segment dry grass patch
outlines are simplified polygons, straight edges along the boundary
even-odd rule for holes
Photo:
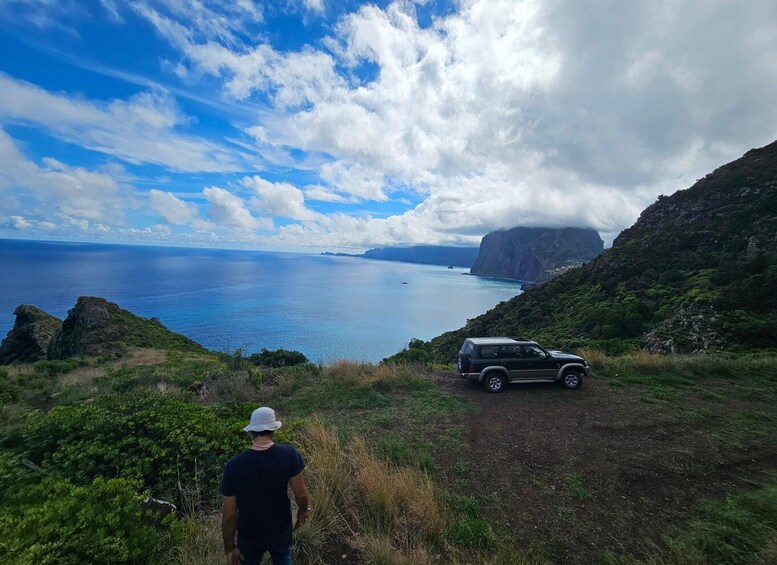
[[[90,385],[94,383],[95,379],[105,376],[107,372],[106,368],[100,367],[86,366],[84,367],[77,368],[63,375],[60,380],[60,384],[64,386]]]
[[[668,355],[648,352],[643,350],[638,350],[624,357],[625,361],[631,364],[634,369],[641,373],[654,374],[664,372],[675,372],[680,368],[682,361],[679,357],[672,355]]]
[[[593,370],[599,370],[604,368],[607,363],[607,356],[603,351],[591,348],[581,348],[576,351],[576,353],[585,359]]]
[[[163,350],[148,348],[132,348],[127,356],[123,357],[116,365],[120,368],[128,368],[140,366],[157,365],[167,361],[167,352]]]

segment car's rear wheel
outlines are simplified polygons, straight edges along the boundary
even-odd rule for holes
[[[503,391],[507,384],[507,380],[503,374],[496,372],[490,372],[485,375],[483,382],[483,384],[486,390],[491,393],[498,393]]]
[[[567,370],[562,376],[561,380],[561,384],[564,388],[571,389],[578,389],[581,387],[583,378],[581,373],[576,370]]]

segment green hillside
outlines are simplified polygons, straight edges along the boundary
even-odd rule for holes
[[[591,262],[526,292],[467,322],[463,328],[436,337],[423,347],[436,361],[451,362],[463,339],[469,336],[520,335],[559,347],[593,346],[613,352],[636,348],[667,352],[764,349],[777,345],[777,151],[776,141],[714,171],[688,189],[660,198],[643,212],[636,223],[617,237],[612,247]]]

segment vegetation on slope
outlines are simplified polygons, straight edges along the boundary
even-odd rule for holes
[[[587,461],[605,461],[607,468],[547,468],[556,490],[551,491],[540,468],[523,485],[542,496],[543,504],[514,503],[496,480],[484,480],[484,473],[516,466],[514,449],[485,453],[474,451],[472,425],[494,418],[439,380],[453,378],[413,364],[375,365],[338,362],[326,367],[304,364],[279,368],[256,366],[239,352],[228,358],[220,355],[136,350],[120,360],[89,359],[43,362],[0,369],[0,488],[0,562],[169,562],[199,565],[223,560],[219,531],[217,483],[224,462],[249,444],[241,429],[252,409],[263,403],[275,407],[285,422],[277,440],[295,443],[303,452],[315,511],[312,523],[295,534],[294,553],[299,563],[452,563],[553,562],[575,550],[581,561],[714,562],[768,562],[774,555],[775,478],[740,466],[731,470],[753,487],[747,494],[730,491],[735,482],[718,460],[744,453],[754,461],[773,448],[777,431],[774,356],[680,357],[641,353],[615,358],[587,350],[599,383],[629,409],[610,422],[597,394],[589,398],[554,387],[520,388],[511,398],[532,397],[528,403],[594,402],[602,421],[587,432],[603,436],[586,444]],[[598,539],[601,515],[608,516],[610,532],[633,521],[631,500],[610,504],[619,481],[596,482],[613,465],[600,450],[601,440],[614,449],[612,432],[631,445],[639,441],[652,471],[662,477],[662,489],[646,490],[639,503],[643,537],[620,539],[620,552],[575,542],[569,526],[586,539]],[[180,512],[164,519],[151,515],[140,502],[147,496],[174,501]],[[664,500],[666,486],[713,497],[709,505]],[[535,524],[550,518],[557,527],[536,530],[520,526],[523,519]],[[651,437],[688,429],[670,446]],[[686,474],[706,477],[699,485],[688,486]],[[638,403],[653,417],[648,427]],[[495,399],[477,390],[477,399]]]
[[[638,221],[615,240],[613,247],[589,263],[532,289],[467,322],[463,328],[436,337],[425,347],[429,355],[438,362],[451,363],[464,337],[495,335],[521,335],[555,347],[594,346],[614,353],[640,347],[656,351],[679,352],[772,348],[777,344],[777,217],[777,142],[756,150],[706,176],[689,189],[661,198],[643,212]]]

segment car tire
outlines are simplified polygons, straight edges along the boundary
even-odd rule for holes
[[[486,374],[483,379],[483,387],[490,393],[497,393],[501,392],[506,388],[507,380],[503,374],[493,371]]]
[[[582,385],[583,376],[580,371],[572,369],[564,372],[560,380],[560,384],[565,388],[572,390],[579,389]]]

